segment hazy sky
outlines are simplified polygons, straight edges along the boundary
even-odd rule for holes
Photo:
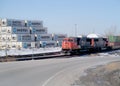
[[[48,27],[48,32],[51,33],[66,33],[69,35],[75,35],[75,23],[77,26],[77,34],[86,34],[94,32],[95,33],[103,34],[112,28],[116,28],[114,32],[120,33],[120,0],[0,0],[0,17],[3,18],[18,19],[39,20],[43,20],[45,26]]]

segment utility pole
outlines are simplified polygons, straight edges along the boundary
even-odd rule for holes
[[[5,46],[5,50],[6,60],[7,62],[7,29],[6,32],[6,37],[5,42],[6,42]]]
[[[75,24],[75,38],[77,35],[77,24]]]

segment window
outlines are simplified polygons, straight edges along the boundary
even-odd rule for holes
[[[94,39],[94,41],[100,41],[98,39]]]
[[[69,40],[65,39],[63,41],[67,42]]]
[[[87,42],[90,42],[91,40],[92,39],[87,39]]]
[[[68,39],[69,42],[73,42],[73,39]]]

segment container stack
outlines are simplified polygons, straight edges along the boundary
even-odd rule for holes
[[[110,45],[113,49],[117,48],[120,48],[119,44],[120,46],[120,36],[108,36],[109,43],[109,47]]]
[[[63,38],[64,38],[68,35],[62,34],[49,34],[48,31],[47,27],[44,27],[43,25],[43,21],[37,20],[26,20],[10,19],[0,19],[0,49],[11,48],[31,48],[35,47],[33,48],[48,47],[53,47],[60,46]]]

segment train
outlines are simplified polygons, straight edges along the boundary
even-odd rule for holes
[[[96,51],[94,52],[98,51],[107,50],[116,49],[120,49],[120,36],[112,36],[104,37],[94,34],[89,34],[88,36],[72,37],[67,37],[63,39],[62,44],[62,51],[63,53],[68,55],[79,54],[84,51],[92,52]]]

